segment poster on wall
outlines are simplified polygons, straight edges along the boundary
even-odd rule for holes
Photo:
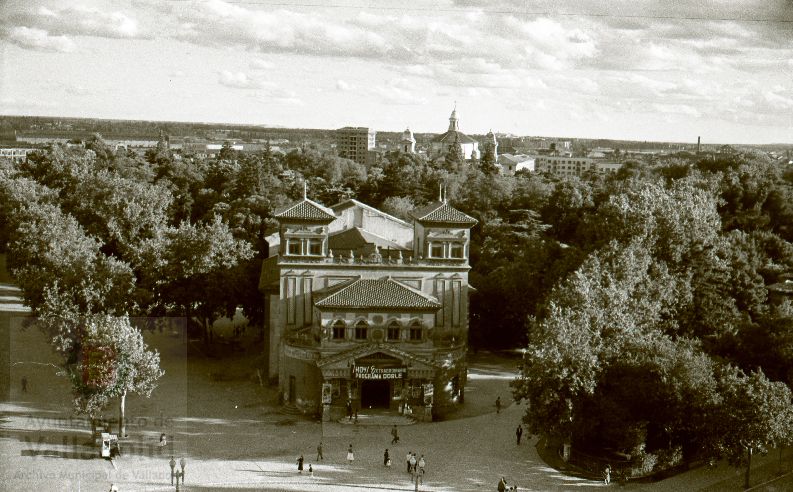
[[[433,397],[434,387],[432,383],[423,385],[424,393],[424,406],[428,406],[433,404]]]
[[[332,395],[333,389],[331,383],[322,383],[322,404],[330,404],[332,401]]]

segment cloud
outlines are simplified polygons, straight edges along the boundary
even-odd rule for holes
[[[259,58],[256,58],[250,62],[250,68],[256,70],[268,70],[274,68],[273,63]]]
[[[232,72],[225,70],[219,71],[219,83],[222,85],[233,88],[244,89],[257,89],[265,87],[264,83],[256,79],[250,77],[246,74],[242,72]]]
[[[349,91],[353,89],[354,87],[346,81],[340,79],[336,81],[336,89],[340,90],[341,91]]]
[[[75,43],[69,38],[65,36],[52,36],[46,31],[39,29],[20,26],[11,29],[6,35],[6,39],[15,44],[24,48],[37,50],[59,52],[71,52],[75,50]]]
[[[21,26],[44,31],[54,36],[63,35],[100,37],[111,38],[135,38],[144,37],[136,19],[120,11],[106,11],[77,5],[62,8],[42,6],[25,10],[11,10],[3,24]]]

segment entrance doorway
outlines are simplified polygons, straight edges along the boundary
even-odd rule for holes
[[[386,380],[363,380],[361,383],[361,409],[378,408],[389,408],[391,392],[390,387],[390,381]]]

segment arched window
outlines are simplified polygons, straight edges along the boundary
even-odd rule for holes
[[[399,341],[400,339],[401,326],[398,321],[393,320],[388,323],[387,328],[387,340],[392,341]]]
[[[368,333],[368,322],[364,320],[359,320],[355,325],[355,340],[363,340],[367,339]]]
[[[332,323],[332,339],[337,340],[341,340],[345,338],[346,325],[344,321],[340,319],[337,320]]]
[[[421,321],[415,320],[410,323],[409,330],[409,339],[412,341],[421,341],[422,339],[423,332]]]

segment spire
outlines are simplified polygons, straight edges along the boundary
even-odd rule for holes
[[[439,201],[443,201],[443,184],[441,183],[439,183]]]
[[[456,100],[455,103],[454,108],[450,116],[449,121],[450,122],[448,131],[459,131],[458,118],[457,119],[456,108]]]
[[[304,189],[303,198],[304,200],[307,199],[307,183],[304,179]]]

